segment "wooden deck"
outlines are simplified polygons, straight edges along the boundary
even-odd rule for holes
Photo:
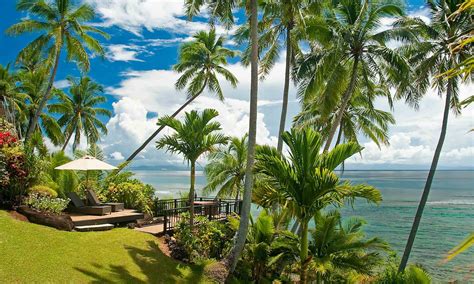
[[[76,213],[71,213],[69,214],[75,226],[83,226],[104,224],[111,223],[109,224],[128,223],[133,222],[139,219],[143,219],[145,214],[133,210],[128,209],[118,212],[114,212],[108,215],[99,216],[91,215],[87,215]]]

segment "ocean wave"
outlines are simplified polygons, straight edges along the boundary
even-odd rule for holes
[[[429,205],[474,205],[474,200],[445,200],[441,201],[430,201],[426,203]]]

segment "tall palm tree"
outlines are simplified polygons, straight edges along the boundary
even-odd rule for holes
[[[267,146],[262,146],[257,153],[257,162],[255,166],[256,171],[266,177],[273,188],[278,189],[288,202],[293,203],[294,213],[302,228],[300,242],[300,260],[301,264],[300,277],[301,284],[306,282],[308,260],[308,224],[312,217],[323,208],[331,204],[338,205],[348,198],[361,197],[373,202],[381,202],[381,193],[373,187],[364,184],[353,185],[348,182],[341,182],[334,170],[351,156],[361,151],[362,147],[355,143],[340,144],[330,151],[319,153],[323,143],[323,137],[314,130],[308,128],[303,130],[292,130],[283,134],[283,140],[289,149],[289,157],[284,156],[274,148]],[[274,201],[270,195],[266,203],[271,205]]]
[[[32,123],[28,129],[25,137],[25,141],[29,139],[36,127],[39,118],[46,104],[50,97],[57,71],[62,50],[66,48],[67,60],[74,61],[83,71],[88,71],[90,66],[89,57],[86,49],[103,56],[105,52],[99,42],[88,33],[97,33],[108,39],[108,35],[99,29],[90,25],[83,24],[92,20],[95,15],[93,8],[86,3],[76,7],[71,0],[57,0],[53,1],[37,0],[19,0],[17,4],[17,10],[27,12],[30,17],[23,19],[18,23],[11,26],[6,32],[11,35],[18,35],[31,32],[39,33],[39,36],[25,47],[20,53],[19,58],[25,52],[29,50],[37,50],[44,51],[48,57],[48,66],[52,68],[49,80],[47,86],[35,112]]]
[[[429,194],[446,135],[450,109],[456,114],[460,114],[459,93],[459,85],[462,81],[462,73],[446,79],[438,75],[446,72],[467,58],[473,56],[471,48],[455,53],[451,52],[450,47],[472,31],[472,19],[470,14],[460,14],[456,17],[451,17],[463,2],[462,0],[447,0],[433,1],[429,0],[428,5],[431,15],[431,23],[426,23],[420,19],[407,19],[398,23],[401,29],[415,35],[422,35],[424,39],[416,40],[402,48],[410,58],[410,64],[414,66],[414,72],[415,76],[413,85],[423,94],[433,85],[441,96],[445,92],[445,102],[441,130],[439,138],[422,195],[418,207],[399,268],[400,273],[405,269]],[[408,97],[407,100],[416,102],[419,97],[412,98]]]
[[[195,179],[196,161],[201,155],[215,151],[217,146],[226,144],[228,140],[226,136],[215,132],[221,130],[220,123],[211,120],[218,116],[218,112],[213,109],[205,109],[201,114],[196,111],[186,112],[184,122],[170,116],[164,116],[158,120],[158,125],[169,127],[174,130],[174,134],[166,135],[157,141],[156,147],[159,149],[166,148],[168,152],[181,154],[190,165],[190,190],[189,194],[190,202],[190,223],[193,227],[194,219],[194,206],[195,184]]]
[[[208,194],[218,190],[217,197],[227,197],[234,196],[236,200],[238,200],[243,188],[243,183],[245,175],[245,169],[247,154],[247,135],[244,135],[242,138],[232,137],[229,144],[226,148],[221,148],[209,155],[209,161],[205,168],[205,172],[208,183],[203,189],[204,194]]]
[[[381,23],[380,19],[384,17],[403,16],[403,9],[393,1],[341,0],[333,7],[324,13],[324,21],[317,20],[308,22],[308,32],[319,43],[312,46],[310,53],[304,56],[295,71],[300,81],[302,90],[299,91],[302,96],[312,96],[316,93],[320,94],[322,113],[328,115],[337,107],[337,111],[326,139],[324,150],[328,150],[354,93],[359,84],[364,84],[369,91],[374,82],[378,85],[390,84],[388,74],[393,73],[408,74],[409,69],[403,57],[396,51],[387,47],[385,43],[395,36],[389,30],[380,31]]]
[[[187,88],[186,92],[188,97],[187,101],[174,112],[170,117],[176,117],[180,112],[200,95],[207,87],[209,91],[216,94],[220,100],[224,100],[224,96],[217,75],[221,75],[235,88],[238,82],[237,78],[225,67],[228,63],[226,58],[232,58],[236,56],[236,52],[224,47],[225,37],[221,36],[217,37],[215,29],[211,29],[209,32],[201,31],[194,35],[194,40],[184,44],[181,47],[177,64],[173,66],[174,70],[182,74],[175,84],[176,88],[180,90]],[[140,152],[166,127],[162,125],[133,153],[127,158],[127,162],[133,160],[136,156]]]
[[[207,0],[203,1],[185,0],[185,6],[187,15],[191,18],[199,13],[201,8],[206,5],[211,16],[211,24],[217,19],[230,26],[234,23],[233,12],[233,8],[244,2],[250,27],[250,41],[251,45],[250,60],[251,69],[250,100],[248,143],[247,161],[244,185],[243,201],[241,213],[241,220],[232,249],[225,261],[231,273],[235,270],[236,265],[240,255],[244,247],[248,231],[251,203],[253,183],[253,169],[255,157],[257,126],[258,87],[258,63],[258,5],[257,0],[242,1],[238,0],[225,0],[221,1]]]
[[[258,2],[263,13],[261,21],[258,23],[260,35],[259,35],[260,65],[259,72],[262,79],[269,73],[278,59],[280,52],[283,48],[286,52],[285,59],[285,73],[281,115],[278,136],[278,144],[277,148],[281,153],[282,147],[282,142],[281,135],[285,128],[288,104],[288,100],[290,83],[290,71],[296,56],[301,53],[300,47],[298,43],[302,36],[301,30],[304,26],[304,11],[312,2],[307,0],[301,1],[292,1],[284,0],[270,1],[267,0]],[[249,30],[250,25],[248,23],[238,28],[235,37],[238,43],[248,42],[250,33]],[[245,65],[249,64],[251,49],[251,45],[248,45],[242,56],[242,61]]]
[[[48,105],[48,111],[52,113],[57,113],[61,115],[58,120],[59,126],[64,127],[64,131],[66,138],[62,150],[63,152],[74,134],[73,152],[80,143],[82,133],[87,139],[87,143],[91,145],[95,144],[100,138],[100,133],[107,135],[107,129],[104,123],[97,117],[100,115],[110,117],[112,113],[108,110],[103,108],[97,107],[97,105],[106,102],[106,97],[99,94],[103,93],[103,87],[97,83],[93,81],[88,77],[84,77],[77,79],[70,77],[67,79],[70,84],[69,92],[70,96],[62,93],[58,97],[59,101],[55,103]]]
[[[327,213],[319,213],[315,215],[314,220],[317,228],[311,230],[312,241],[310,242],[309,249],[312,256],[311,265],[318,283],[325,282],[342,282],[349,277],[350,274],[355,273],[365,275],[372,275],[376,267],[382,263],[381,251],[388,249],[388,244],[378,238],[365,239],[365,236],[361,229],[364,223],[362,219],[353,218],[343,223],[340,213],[337,211],[331,211]]]
[[[17,130],[21,130],[19,124],[24,116],[25,100],[27,100],[28,96],[20,92],[17,86],[18,75],[10,71],[10,65],[4,66],[0,65],[0,101],[3,113],[2,114],[14,125]]]

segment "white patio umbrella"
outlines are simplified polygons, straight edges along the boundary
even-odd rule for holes
[[[57,167],[54,169],[61,170],[79,170],[86,171],[86,181],[88,185],[88,178],[89,170],[113,170],[118,168],[114,166],[113,166],[95,158],[96,157],[89,156],[85,156],[81,158],[80,158]]]

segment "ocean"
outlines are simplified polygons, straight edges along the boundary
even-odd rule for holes
[[[437,282],[445,282],[457,280],[462,283],[474,282],[474,248],[464,252],[448,263],[442,263],[442,259],[446,256],[447,252],[458,244],[474,230],[474,171],[438,171],[436,174],[410,258],[410,262],[420,264],[427,269]],[[353,208],[346,206],[341,212],[344,217],[358,216],[368,221],[364,228],[368,237],[379,237],[387,241],[400,257],[404,248],[427,175],[427,171],[367,171],[345,171],[341,177],[355,183],[367,183],[378,188],[382,193],[384,201],[378,206],[372,205],[365,202],[356,202]],[[164,198],[172,197],[188,191],[189,187],[189,173],[185,171],[165,171],[135,170],[136,177],[145,182],[153,185],[156,189],[157,196]],[[207,182],[202,172],[198,172],[196,182],[198,189],[202,188]]]

